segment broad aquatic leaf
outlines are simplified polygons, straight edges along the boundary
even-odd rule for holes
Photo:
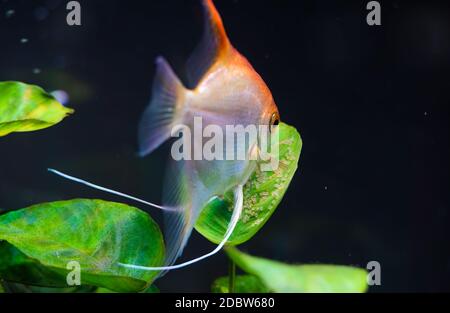
[[[84,285],[86,286],[67,287],[63,288],[49,287],[45,287],[29,285],[25,285],[20,283],[4,282],[4,286],[5,292],[12,293],[90,293],[95,291],[96,287],[90,286]]]
[[[236,275],[235,280],[234,293],[268,293],[269,290],[262,282],[258,277],[251,275]],[[221,277],[214,281],[210,290],[214,293],[229,293],[229,276],[224,276],[226,277]]]
[[[98,286],[121,292],[134,292],[142,290],[149,286],[159,272],[130,269],[119,266],[118,262],[146,266],[161,266],[164,260],[164,245],[162,235],[159,228],[149,215],[135,208],[122,204],[97,200],[88,200],[78,199],[36,205],[28,208],[0,215],[0,239],[9,242],[2,252],[9,251],[6,255],[0,255],[0,275],[6,275],[5,279],[32,285],[40,285],[50,287],[67,287],[66,280],[68,263],[75,261],[79,263],[81,271],[81,284]]]
[[[354,293],[365,292],[367,288],[366,278],[368,273],[363,269],[346,266],[322,265],[291,265],[280,262],[252,256],[244,253],[233,247],[228,247],[226,251],[229,257],[243,270],[248,273],[259,277],[267,288],[274,292],[301,293]]]
[[[39,130],[50,127],[60,122],[69,114],[73,113],[73,110],[65,107],[61,104],[51,95],[47,93],[41,88],[37,86],[25,84],[20,82],[0,82],[0,137],[7,135],[13,132],[23,132]]]
[[[238,245],[252,238],[258,231],[269,219],[282,199],[292,179],[297,168],[302,146],[302,141],[300,136],[294,127],[281,123],[277,129],[278,134],[274,133],[272,138],[279,134],[279,143],[278,147],[279,155],[279,167],[274,171],[261,171],[258,167],[244,187],[244,197],[243,212],[239,221],[227,245]],[[233,205],[233,193],[229,192],[221,199],[215,198],[208,203],[207,207],[203,209],[195,226],[196,230],[212,242],[217,243],[221,242],[228,227],[231,218]]]
[[[94,291],[96,287],[86,285],[73,287],[68,287],[65,277],[59,272],[55,271],[50,268],[43,265],[37,260],[30,258],[15,247],[6,241],[0,241],[0,278],[4,280],[4,284],[7,288],[8,292],[19,293],[82,293]]]
[[[59,287],[67,287],[66,281],[62,278],[61,274],[54,271],[50,268],[43,265],[37,260],[27,256],[14,246],[5,241],[0,241],[0,278],[9,282],[19,282],[23,284],[28,285]]]
[[[152,285],[141,291],[138,293],[160,293],[159,289],[154,285]],[[117,293],[113,291],[105,288],[100,288],[102,287],[95,289],[95,293]]]
[[[150,286],[141,292],[142,293],[160,293],[160,292],[159,288],[154,285],[152,285]]]

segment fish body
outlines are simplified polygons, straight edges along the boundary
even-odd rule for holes
[[[151,103],[144,113],[139,129],[140,155],[149,154],[173,135],[174,130],[181,125],[192,130],[198,127],[195,123],[201,118],[203,130],[211,124],[227,135],[227,126],[240,125],[244,127],[251,125],[276,125],[279,119],[278,110],[268,87],[246,58],[239,53],[231,44],[227,36],[220,16],[211,0],[203,0],[205,24],[204,34],[200,44],[187,63],[189,82],[193,89],[186,88],[178,78],[164,58],[158,57],[156,63],[157,67],[154,83]],[[164,190],[163,206],[167,208],[165,233],[167,250],[166,265],[172,265],[183,251],[201,209],[214,197],[220,197],[230,190],[235,190],[236,199],[242,199],[242,187],[256,167],[256,160],[250,157],[258,148],[258,140],[254,138],[244,144],[234,143],[234,151],[244,149],[245,159],[220,159],[208,160],[201,158],[172,161],[167,174]],[[202,147],[208,139],[203,137],[199,140],[194,138],[191,144],[192,155],[195,155],[195,148]],[[222,150],[224,157],[229,151],[228,140],[235,139],[224,136]],[[242,206],[234,205],[238,210],[242,210]]]
[[[194,130],[194,117],[202,117],[202,127],[213,125],[220,127],[223,134],[227,133],[226,126],[242,125],[242,126],[267,124],[274,110],[272,106],[274,102],[270,91],[259,76],[245,58],[232,47],[227,58],[219,61],[209,70],[196,88],[187,91],[185,101],[186,112],[181,122]],[[215,196],[221,195],[236,185],[245,181],[256,165],[254,160],[250,160],[249,154],[257,142],[248,142],[243,146],[238,146],[236,140],[234,144],[235,152],[239,149],[245,149],[246,160],[188,160],[189,166],[193,167],[210,193],[205,197],[209,199]],[[231,138],[224,138],[223,155],[227,154],[226,141]],[[209,138],[204,138],[201,143],[202,147]]]
[[[173,158],[169,163],[164,185],[163,206],[68,175],[54,169],[47,170],[66,179],[160,209],[165,212],[165,230],[166,258],[164,266],[150,267],[143,265],[117,263],[123,267],[148,271],[165,271],[184,267],[209,257],[220,251],[230,237],[238,221],[243,208],[243,186],[257,165],[258,157],[267,152],[263,137],[258,131],[262,125],[272,130],[279,122],[278,110],[268,87],[246,59],[231,44],[227,36],[220,16],[211,0],[202,0],[204,9],[204,32],[202,40],[187,63],[189,83],[190,88],[185,87],[175,74],[165,59],[159,56],[156,61],[156,72],[153,84],[152,100],[144,113],[139,126],[139,136],[140,154],[144,156],[152,152],[172,136],[182,130],[195,130],[200,128],[200,139],[194,135],[186,141],[190,144],[183,148],[194,158]],[[233,191],[234,197],[233,212],[226,232],[220,244],[211,252],[181,264],[172,265],[181,254],[201,211],[211,199],[222,196],[229,191]],[[206,137],[221,133],[224,137],[218,140],[223,145],[215,145],[214,151],[219,153],[212,158],[203,156],[203,149],[210,141]],[[234,138],[240,132],[235,129],[230,134],[227,129],[240,126],[246,136],[240,141]],[[257,127],[256,134],[247,136],[247,126]],[[182,132],[183,143],[186,134]],[[205,131],[210,127],[210,135]]]

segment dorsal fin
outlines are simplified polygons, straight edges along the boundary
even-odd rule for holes
[[[211,66],[218,60],[226,56],[232,46],[229,41],[220,16],[212,0],[202,0],[204,12],[204,25],[203,36],[199,44],[190,57],[187,63],[187,74],[190,88],[195,88],[199,82]]]

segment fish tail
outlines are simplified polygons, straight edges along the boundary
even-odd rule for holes
[[[152,97],[150,104],[145,111],[140,122],[139,129],[139,155],[144,156],[152,152],[170,137],[172,128],[182,122],[182,116],[180,108],[184,105],[186,90],[179,79],[173,71],[167,61],[162,57],[156,58],[156,73],[153,84]]]

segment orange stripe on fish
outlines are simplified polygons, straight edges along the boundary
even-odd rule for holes
[[[212,0],[203,0],[203,4],[205,8],[207,16],[209,14],[209,21],[211,29],[214,31],[217,42],[218,40],[217,55],[218,59],[226,54],[230,46],[230,44],[226,32],[224,28],[222,19],[217,10]]]

